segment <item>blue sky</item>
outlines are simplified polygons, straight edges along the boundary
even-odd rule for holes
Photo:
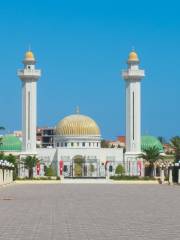
[[[177,1],[131,1],[112,1],[85,1],[51,0],[41,1],[36,0],[22,1],[18,0],[14,1],[1,1],[0,16],[0,28],[1,32],[0,45],[1,56],[0,61],[0,77],[1,85],[0,104],[1,112],[0,125],[6,126],[7,132],[21,128],[21,83],[16,74],[16,70],[22,67],[21,61],[30,43],[38,61],[37,67],[41,68],[43,72],[42,77],[38,83],[38,126],[53,126],[63,117],[74,112],[76,105],[80,106],[81,112],[94,118],[100,126],[103,137],[112,138],[125,133],[124,82],[121,77],[121,70],[126,68],[126,61],[129,53],[134,46],[141,60],[141,67],[145,69],[146,76],[142,83],[142,133],[152,135],[169,137],[180,134],[180,119],[179,100],[180,78],[180,17],[179,13],[180,5]]]

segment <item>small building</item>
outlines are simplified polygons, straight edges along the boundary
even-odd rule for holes
[[[41,128],[37,128],[36,138],[37,142],[37,146],[38,148],[41,147],[45,148],[48,147],[46,148],[53,147],[54,145],[54,141],[55,129],[52,127],[43,127]]]

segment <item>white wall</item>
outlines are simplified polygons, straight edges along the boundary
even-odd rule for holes
[[[101,176],[105,176],[105,164],[108,160],[108,167],[109,165],[113,166],[113,170],[112,175],[114,174],[115,169],[118,164],[124,164],[124,158],[123,149],[121,148],[93,148],[95,149],[89,148],[70,148],[66,147],[64,148],[59,148],[55,149],[55,148],[50,149],[46,148],[42,149],[37,149],[38,155],[39,160],[43,159],[43,161],[47,166],[52,163],[53,167],[56,169],[58,176],[59,174],[59,160],[63,160],[65,164],[70,164],[70,163],[75,156],[80,155],[85,158],[88,159],[88,158],[93,160],[96,159],[99,167],[99,172],[101,172]]]

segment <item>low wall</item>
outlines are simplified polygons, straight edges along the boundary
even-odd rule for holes
[[[12,182],[13,182],[13,170],[11,169],[1,169],[0,167],[0,186],[3,185],[8,184]]]

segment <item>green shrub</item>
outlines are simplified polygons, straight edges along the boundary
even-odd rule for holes
[[[151,180],[157,180],[153,177],[146,177],[132,176],[111,176],[110,179],[115,180],[131,180],[129,181],[134,180],[148,180],[146,181]]]
[[[22,177],[24,178],[18,177],[15,179],[19,181],[20,180],[29,180],[29,178],[27,177]]]
[[[124,165],[119,164],[116,168],[115,173],[116,174],[119,176],[119,175],[122,176],[125,174],[125,170],[123,166]]]
[[[20,180],[60,180],[60,177],[55,177],[47,176],[43,176],[41,177],[35,177],[32,179],[30,179],[27,177],[22,178],[18,177],[15,179],[19,181]]]
[[[53,168],[51,167],[53,166],[48,166],[50,167],[46,167],[45,170],[45,176],[51,177],[49,176],[55,176],[55,173]]]
[[[42,177],[41,177],[35,180],[49,180],[49,177],[45,176],[44,176]]]

